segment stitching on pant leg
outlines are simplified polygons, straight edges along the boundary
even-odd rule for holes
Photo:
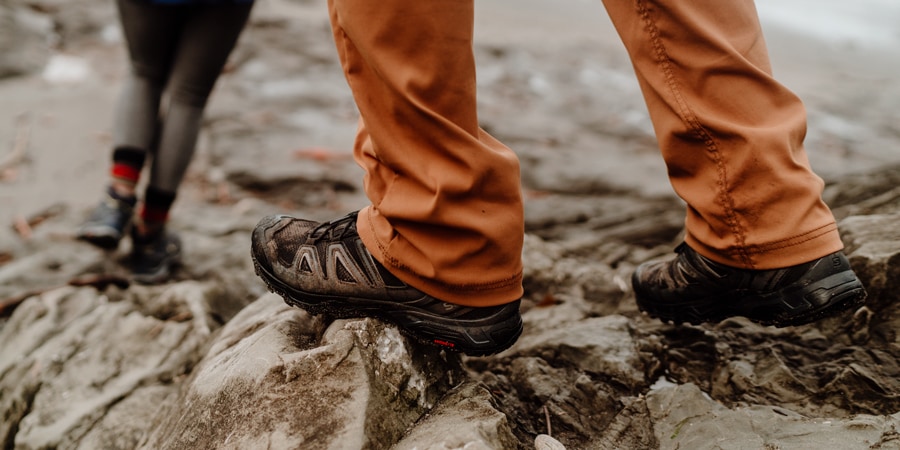
[[[672,69],[672,63],[660,36],[659,29],[656,25],[644,0],[635,0],[635,7],[644,24],[654,51],[654,56],[658,66],[665,76],[666,83],[677,103],[682,121],[703,140],[707,150],[711,155],[716,164],[718,176],[717,184],[719,188],[718,198],[725,211],[726,222],[737,241],[738,255],[747,268],[754,268],[753,260],[746,250],[746,231],[740,224],[736,214],[733,200],[727,193],[727,172],[717,144],[710,134],[699,121],[685,100],[682,94]]]
[[[837,225],[834,223],[830,223],[816,228],[808,232],[793,236],[764,245],[758,245],[748,249],[747,250],[749,254],[758,255],[797,246],[819,238],[837,230]]]

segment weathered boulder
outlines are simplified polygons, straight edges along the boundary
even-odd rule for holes
[[[711,399],[694,384],[686,384],[677,386],[668,386],[649,392],[646,401],[660,449],[705,449],[773,448],[836,449],[896,448],[898,436],[897,429],[900,424],[900,413],[884,416],[862,415],[841,419],[806,416],[776,405],[751,405],[728,408]]]
[[[888,343],[900,343],[896,324],[900,316],[900,257],[900,213],[890,213],[848,217],[840,222],[847,253],[854,268],[866,287],[868,294],[865,311],[861,311],[855,318],[858,331],[854,338],[862,344],[869,339],[875,339]]]
[[[403,439],[391,448],[397,450],[431,449],[435,450],[464,449],[479,450],[515,448],[519,445],[509,426],[507,416],[496,408],[493,396],[483,384],[467,381],[455,387],[445,395],[435,407],[415,425]]]
[[[449,388],[459,367],[456,360],[434,351],[422,352],[408,344],[395,328],[373,320],[334,321],[326,329],[323,322],[285,304],[277,295],[267,295],[245,308],[223,328],[189,378],[181,385],[179,394],[163,405],[160,415],[139,447],[148,449],[229,448],[389,448],[426,412],[430,410]],[[454,380],[462,380],[457,372]]]
[[[633,398],[648,388],[647,372],[652,372],[627,318],[617,315],[583,319],[546,329],[535,327],[535,318],[543,315],[543,308],[535,308],[525,314],[526,330],[522,338],[510,349],[492,358],[471,358],[467,360],[471,376],[484,382],[496,396],[501,410],[506,411],[521,442],[528,442],[541,433],[552,431],[552,435],[577,448],[593,448],[606,433],[617,436],[609,442],[648,444],[645,432],[634,424],[648,425],[634,416],[647,414],[632,409]]]
[[[191,282],[171,286],[167,290],[133,288],[129,291],[100,294],[93,288],[64,287],[30,298],[21,305],[0,332],[0,405],[4,419],[0,428],[0,441],[20,449],[65,448],[130,448],[145,433],[160,400],[174,390],[176,384],[196,363],[216,324],[209,316],[206,299],[216,295],[216,287]]]
[[[286,305],[279,296],[265,295],[220,327],[214,310],[221,291],[211,283],[181,282],[162,288],[133,287],[105,295],[92,288],[63,287],[28,299],[17,309],[0,334],[0,407],[3,417],[0,440],[17,449],[70,448],[92,449],[171,448],[386,448],[400,440],[426,412],[431,411],[453,385],[465,381],[458,357],[410,344],[396,329],[374,320],[346,320],[329,323]],[[440,411],[475,413],[486,421],[473,422],[473,428],[460,427],[456,440],[484,439],[487,443],[509,441],[511,433],[498,431],[506,416],[489,405],[484,387],[470,386],[449,397]],[[437,435],[426,427],[406,439],[435,439]]]
[[[106,179],[114,94],[129,66],[110,0],[9,0],[0,5],[0,77],[8,76],[0,86],[0,136],[14,148],[0,160],[0,443],[9,449],[260,448],[454,448],[485,449],[826,448],[897,448],[900,372],[898,344],[898,155],[896,63],[878,53],[832,46],[834,59],[803,55],[802,38],[772,47],[774,58],[796,51],[785,74],[800,78],[810,114],[809,157],[828,183],[824,197],[839,219],[848,255],[871,294],[865,307],[810,325],[785,329],[759,326],[739,318],[697,326],[671,326],[641,315],[635,305],[628,276],[639,262],[669,254],[682,238],[685,205],[672,194],[633,71],[613,31],[599,43],[597,22],[582,29],[590,39],[570,28],[585,2],[480,2],[477,7],[499,11],[514,3],[540,21],[538,46],[501,14],[482,15],[475,50],[479,66],[479,115],[485,129],[517,151],[526,199],[524,335],[511,350],[486,358],[458,358],[406,341],[396,328],[377,321],[315,318],[266,293],[248,258],[250,230],[263,214],[284,213],[325,221],[369,203],[362,191],[363,174],[350,155],[359,117],[336,56],[326,8],[311,0],[272,0],[259,3],[208,108],[198,147],[169,223],[185,241],[185,263],[167,285],[148,287],[129,284],[123,265],[129,242],[113,254],[76,242],[71,236]],[[62,88],[47,75],[59,61],[90,70]],[[550,3],[566,28],[555,27],[542,12]],[[835,69],[852,59],[852,73]]]

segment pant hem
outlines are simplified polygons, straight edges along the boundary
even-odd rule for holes
[[[702,255],[714,261],[733,267],[755,270],[766,270],[782,268],[804,263],[814,260],[843,249],[844,247],[839,235],[836,223],[832,222],[810,231],[781,240],[763,244],[735,246],[723,249],[704,244],[698,240],[688,231],[685,240],[690,247]]]
[[[357,230],[361,240],[371,254],[395,276],[405,283],[429,295],[449,303],[473,307],[485,307],[496,306],[513,302],[521,298],[523,294],[523,289],[522,285],[523,275],[521,271],[505,279],[481,283],[461,284],[448,283],[429,277],[425,277],[417,273],[411,268],[405,265],[395,256],[389,253],[387,244],[378,239],[371,215],[371,206],[361,210],[357,220]]]

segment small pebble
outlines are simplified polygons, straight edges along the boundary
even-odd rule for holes
[[[536,450],[565,450],[566,448],[563,444],[558,441],[550,436],[545,434],[539,434],[535,439],[535,446]]]

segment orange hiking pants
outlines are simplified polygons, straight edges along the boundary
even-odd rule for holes
[[[518,160],[510,150],[479,128],[476,110],[475,66],[472,52],[473,0],[329,0],[331,21],[341,64],[362,116],[353,154],[366,173],[364,186],[372,205],[361,211],[357,224],[361,239],[373,255],[403,281],[439,299],[470,306],[490,306],[510,302],[522,296],[522,246],[524,230]],[[805,109],[799,99],[773,79],[753,0],[606,0],[607,9],[632,59],[675,190],[688,203],[686,242],[703,255],[730,266],[759,269],[783,267],[809,261],[842,248],[833,216],[820,197],[824,182],[811,171],[802,143],[806,125]]]

